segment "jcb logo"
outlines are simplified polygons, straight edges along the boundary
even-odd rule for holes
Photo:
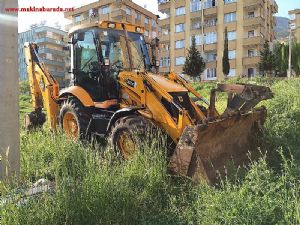
[[[178,96],[178,100],[181,102],[183,102],[183,97],[182,96]]]

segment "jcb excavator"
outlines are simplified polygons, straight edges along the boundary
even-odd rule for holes
[[[93,24],[74,26],[69,32],[71,57],[71,86],[60,91],[58,83],[45,67],[38,55],[38,46],[33,43],[25,43],[25,52],[34,111],[26,116],[25,123],[27,130],[42,126],[47,117],[50,128],[55,130],[60,123],[63,131],[71,138],[76,139],[86,138],[91,135],[95,135],[109,138],[111,146],[126,159],[132,154],[132,146],[135,146],[133,135],[134,131],[143,132],[149,124],[163,130],[176,146],[169,156],[169,171],[182,175],[192,177],[195,181],[204,180],[210,183],[215,183],[218,172],[223,175],[226,162],[232,160],[238,164],[245,162],[247,157],[247,152],[256,148],[256,137],[261,129],[266,117],[266,111],[265,107],[253,108],[261,101],[272,97],[272,92],[267,87],[244,84],[221,84],[216,88],[212,90],[209,103],[182,78],[175,73],[171,73],[165,76],[157,74],[158,65],[155,59],[158,47],[158,41],[153,42],[151,51],[147,45],[143,37],[144,28],[135,25],[124,23],[104,21]],[[228,92],[228,101],[226,110],[221,114],[217,112],[215,105],[217,92]],[[42,112],[46,110],[47,116]]]

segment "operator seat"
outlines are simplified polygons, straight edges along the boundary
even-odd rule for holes
[[[118,100],[116,99],[111,99],[101,102],[94,102],[94,106],[97,108],[102,109],[119,109],[119,107]]]

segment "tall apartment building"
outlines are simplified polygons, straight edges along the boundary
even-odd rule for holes
[[[66,36],[66,32],[59,29],[42,25],[33,27],[29,30],[18,34],[18,42],[19,64],[19,75],[21,80],[27,79],[27,71],[25,62],[24,51],[24,42],[32,42],[36,43],[39,47],[39,55],[42,60],[49,71],[57,80],[60,84],[61,88],[65,86],[65,76],[66,72],[65,65],[66,54],[63,50],[63,46],[67,44],[64,41],[64,37]]]
[[[69,30],[72,26],[87,23],[99,21],[104,20],[108,20],[122,22],[126,22],[136,24],[145,27],[145,40],[148,41],[156,37],[157,37],[157,16],[144,8],[134,3],[130,0],[100,0],[96,2],[86,5],[82,7],[78,8],[71,12],[65,12],[64,16],[68,19],[72,20],[72,23],[66,26],[66,30]]]
[[[290,19],[290,26],[292,30],[291,33],[292,31],[292,36],[295,40],[296,42],[300,43],[300,9],[294,9],[296,10],[289,11]]]
[[[202,80],[207,80],[224,79],[222,68],[222,61],[224,45],[224,36],[225,26],[228,30],[230,67],[231,67],[229,76],[254,76],[258,73],[257,68],[260,59],[259,54],[265,40],[272,41],[275,36],[273,29],[276,23],[273,14],[279,10],[275,0],[178,0],[174,1],[170,0],[158,0],[158,10],[167,17],[158,21],[161,29],[159,33],[159,37],[162,44],[161,55],[161,63],[160,71],[165,72],[174,71],[181,74],[187,51],[191,43],[191,37],[195,36],[197,48],[202,52],[206,62],[206,69],[202,75]]]

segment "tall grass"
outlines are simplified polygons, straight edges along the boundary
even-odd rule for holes
[[[278,168],[270,167],[269,157],[265,156],[258,160],[252,162],[248,171],[244,178],[229,181],[225,179],[217,187],[212,187],[205,184],[194,184],[188,179],[177,177],[172,177],[166,173],[167,163],[165,152],[166,147],[162,142],[157,142],[153,145],[126,162],[115,159],[114,155],[97,145],[78,143],[68,139],[64,135],[43,131],[28,134],[22,133],[21,140],[21,175],[19,185],[27,186],[31,183],[41,178],[46,178],[56,183],[55,193],[46,193],[34,198],[29,199],[24,205],[13,202],[8,203],[1,209],[2,215],[2,224],[107,224],[261,224],[300,224],[300,192],[298,154],[298,136],[293,133],[299,131],[299,105],[300,93],[295,90],[299,87],[300,79],[295,80],[274,82],[272,87],[276,97],[266,103],[269,110],[269,116],[266,125],[267,151],[277,152]],[[5,196],[14,194],[18,191],[8,184],[4,184],[1,191]],[[290,122],[290,125],[280,124]]]

